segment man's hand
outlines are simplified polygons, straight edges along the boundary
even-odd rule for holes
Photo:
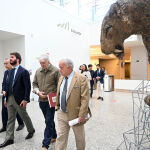
[[[3,96],[6,96],[6,92],[4,91],[2,91]]]
[[[7,102],[8,101],[4,100],[4,106],[7,107]]]
[[[99,76],[95,78],[98,80],[101,78]]]
[[[85,122],[87,120],[83,117],[79,117],[78,122],[79,124]]]
[[[39,97],[43,98],[47,98],[47,95],[44,94],[44,92],[40,92],[40,90],[38,93]]]
[[[20,105],[22,107],[26,107],[27,103],[25,100],[23,100]]]

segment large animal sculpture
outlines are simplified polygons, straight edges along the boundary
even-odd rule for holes
[[[114,54],[119,58],[123,58],[124,54],[124,48],[123,44],[125,39],[126,39],[131,35],[135,34],[139,34],[142,35],[143,42],[147,50],[149,63],[150,63],[150,0],[119,0],[115,2],[117,3],[112,4],[109,11],[108,12],[104,18],[101,29],[101,47],[102,51],[106,54]]]

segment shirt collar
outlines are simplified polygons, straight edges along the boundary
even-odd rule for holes
[[[13,67],[16,69],[18,69],[20,65],[15,66],[17,67]]]
[[[40,71],[42,72],[46,72],[51,70],[52,68],[52,64],[49,64],[47,69],[45,71],[42,67]]]
[[[74,75],[74,71],[73,71],[67,76],[68,78],[68,79]]]

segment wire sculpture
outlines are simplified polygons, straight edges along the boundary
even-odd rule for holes
[[[133,125],[134,125],[133,129],[130,130],[123,133],[123,141],[117,148],[117,150],[150,150],[150,94],[150,81],[146,81],[144,80],[132,91],[133,109]]]

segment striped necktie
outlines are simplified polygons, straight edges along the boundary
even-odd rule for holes
[[[62,94],[61,99],[61,108],[63,112],[67,112],[67,106],[66,101],[67,89],[68,81],[68,77],[65,77],[65,82]]]

